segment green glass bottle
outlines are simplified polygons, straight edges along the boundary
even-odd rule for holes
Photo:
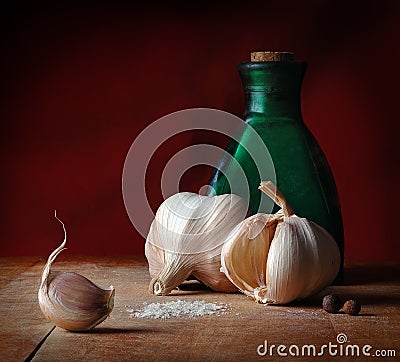
[[[245,173],[249,189],[249,203],[251,213],[264,212],[271,212],[270,206],[262,206],[262,196],[258,188],[261,178],[257,165],[271,157],[274,169],[270,173],[276,177],[275,182],[297,215],[313,221],[328,230],[335,239],[341,252],[341,268],[335,283],[340,283],[343,276],[344,235],[340,204],[335,181],[328,163],[318,143],[303,121],[301,112],[300,91],[307,63],[294,61],[293,53],[269,52],[252,53],[251,62],[239,63],[238,70],[244,87],[245,101],[244,121],[247,125],[241,133],[238,142],[232,140],[226,150],[233,157],[224,157],[215,171],[209,183],[216,194],[230,193],[236,176],[241,168]],[[254,129],[269,151],[269,155],[258,152],[249,151],[255,141]]]

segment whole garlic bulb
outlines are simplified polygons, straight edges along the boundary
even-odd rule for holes
[[[203,283],[216,291],[232,292],[238,290],[220,271],[221,263],[220,256],[222,245],[227,235],[232,228],[246,217],[247,209],[247,204],[241,197],[231,194],[210,197],[188,192],[181,192],[170,197],[161,204],[151,225],[145,244],[145,252],[149,265],[149,271],[152,278],[149,287],[149,293],[157,295],[167,295],[191,275]]]
[[[57,326],[70,331],[82,331],[91,329],[106,319],[113,309],[115,291],[113,285],[106,289],[102,289],[83,276],[72,272],[55,272],[51,271],[51,266],[58,255],[64,249],[66,242],[66,230],[64,225],[55,212],[55,217],[62,225],[64,232],[64,239],[60,246],[53,251],[49,257],[42,273],[41,283],[38,294],[39,305],[45,317]]]
[[[273,199],[282,209],[275,214],[257,214],[248,218],[238,225],[229,235],[222,249],[221,256],[222,270],[226,275],[243,293],[254,298],[256,302],[272,304],[286,304],[298,299],[302,299],[318,292],[330,284],[338,274],[340,263],[340,253],[335,241],[329,233],[321,227],[313,222],[295,215],[283,196],[272,182],[262,182],[259,189]]]

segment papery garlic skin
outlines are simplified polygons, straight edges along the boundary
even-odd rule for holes
[[[284,218],[282,222],[278,224],[274,238],[271,243],[268,255],[267,268],[268,288],[266,294],[258,293],[261,303],[278,304],[286,304],[298,299],[303,299],[316,293],[328,286],[335,278],[339,270],[340,264],[340,252],[334,239],[327,231],[318,225],[304,218],[295,216]]]
[[[267,282],[266,262],[271,242],[274,236],[278,221],[282,216],[281,214],[273,215],[260,213],[249,217],[236,226],[228,235],[221,251],[221,270],[233,284],[237,286],[240,291],[249,296],[254,297],[255,290],[261,288],[266,288]]]
[[[222,273],[220,272],[221,264],[221,259],[220,254],[218,254],[212,258],[206,259],[198,263],[191,273],[192,277],[193,276],[207,286],[215,291],[222,292],[237,292],[238,288]]]
[[[253,298],[258,302],[272,304],[286,304],[298,299],[302,299],[312,295],[325,288],[335,279],[340,267],[340,252],[334,239],[327,231],[313,222],[295,215],[284,198],[272,183],[261,183],[260,189],[273,199],[282,209],[275,215],[261,214],[256,214],[245,220],[234,229],[228,236],[221,253],[222,270],[232,282],[245,294]]]
[[[163,202],[158,209],[146,240],[145,252],[149,265],[149,271],[152,278],[149,287],[149,293],[159,295],[167,295],[191,275],[194,276],[204,284],[217,291],[233,292],[238,289],[219,270],[221,265],[220,256],[222,245],[229,231],[247,215],[247,203],[237,195],[222,195],[210,197],[187,192],[183,192],[174,195]]]
[[[42,311],[46,318],[56,325],[67,330],[74,331],[79,331],[90,330],[107,318],[113,308],[115,290],[112,286],[107,289],[102,289],[83,276],[75,273],[51,273],[48,279],[47,290],[47,294],[44,289],[39,295],[39,303]]]
[[[51,265],[54,261],[59,253],[63,250],[66,243],[66,232],[64,224],[55,216],[62,224],[64,232],[64,240],[60,246],[50,255],[42,273],[42,277],[38,295],[39,305],[45,317],[57,326],[70,331],[83,331],[91,329],[106,319],[113,309],[115,291],[113,285],[105,289],[99,287],[83,276],[72,272],[55,272],[51,271]]]

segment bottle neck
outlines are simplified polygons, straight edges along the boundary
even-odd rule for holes
[[[249,63],[241,63],[238,68],[239,73],[243,84],[245,97],[245,118],[252,118],[251,115],[256,114],[262,116],[263,120],[297,119],[301,119],[301,105],[300,96],[301,86],[306,67],[306,63],[300,62],[253,62]]]

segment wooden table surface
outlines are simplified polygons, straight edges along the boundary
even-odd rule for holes
[[[347,264],[345,285],[330,287],[322,293],[308,300],[288,306],[268,306],[257,304],[240,293],[234,294],[219,293],[191,284],[191,288],[183,287],[169,296],[161,297],[149,296],[147,292],[149,277],[145,260],[132,257],[114,258],[67,258],[61,254],[53,266],[53,270],[78,272],[103,287],[113,284],[116,289],[115,306],[109,318],[89,333],[72,333],[53,326],[41,313],[37,300],[37,293],[41,272],[46,260],[38,258],[0,258],[0,361],[133,361],[267,361],[292,360],[301,361],[346,360],[346,356],[357,352],[357,345],[361,356],[356,360],[400,360],[400,267],[395,265]],[[190,301],[199,300],[228,305],[228,314],[204,316],[193,319],[185,317],[160,320],[131,318],[129,310],[142,308],[144,303],[173,301],[178,299]],[[344,298],[357,298],[362,304],[361,315],[329,314],[320,309],[321,297],[328,293],[335,293]],[[295,353],[298,346],[300,357],[280,357],[275,346],[271,354],[269,349],[272,344],[287,346],[279,352]],[[364,350],[372,354],[391,354],[396,353],[396,357],[377,358],[364,356],[362,350],[365,345],[371,345]],[[309,357],[307,353],[314,353],[307,345],[315,345],[317,354],[325,344],[322,356]],[[257,346],[264,345],[267,340],[268,353],[263,356],[258,355]],[[337,343],[338,333],[345,333],[348,342]],[[332,356],[336,349],[338,355]],[[264,353],[264,346],[259,351]]]

